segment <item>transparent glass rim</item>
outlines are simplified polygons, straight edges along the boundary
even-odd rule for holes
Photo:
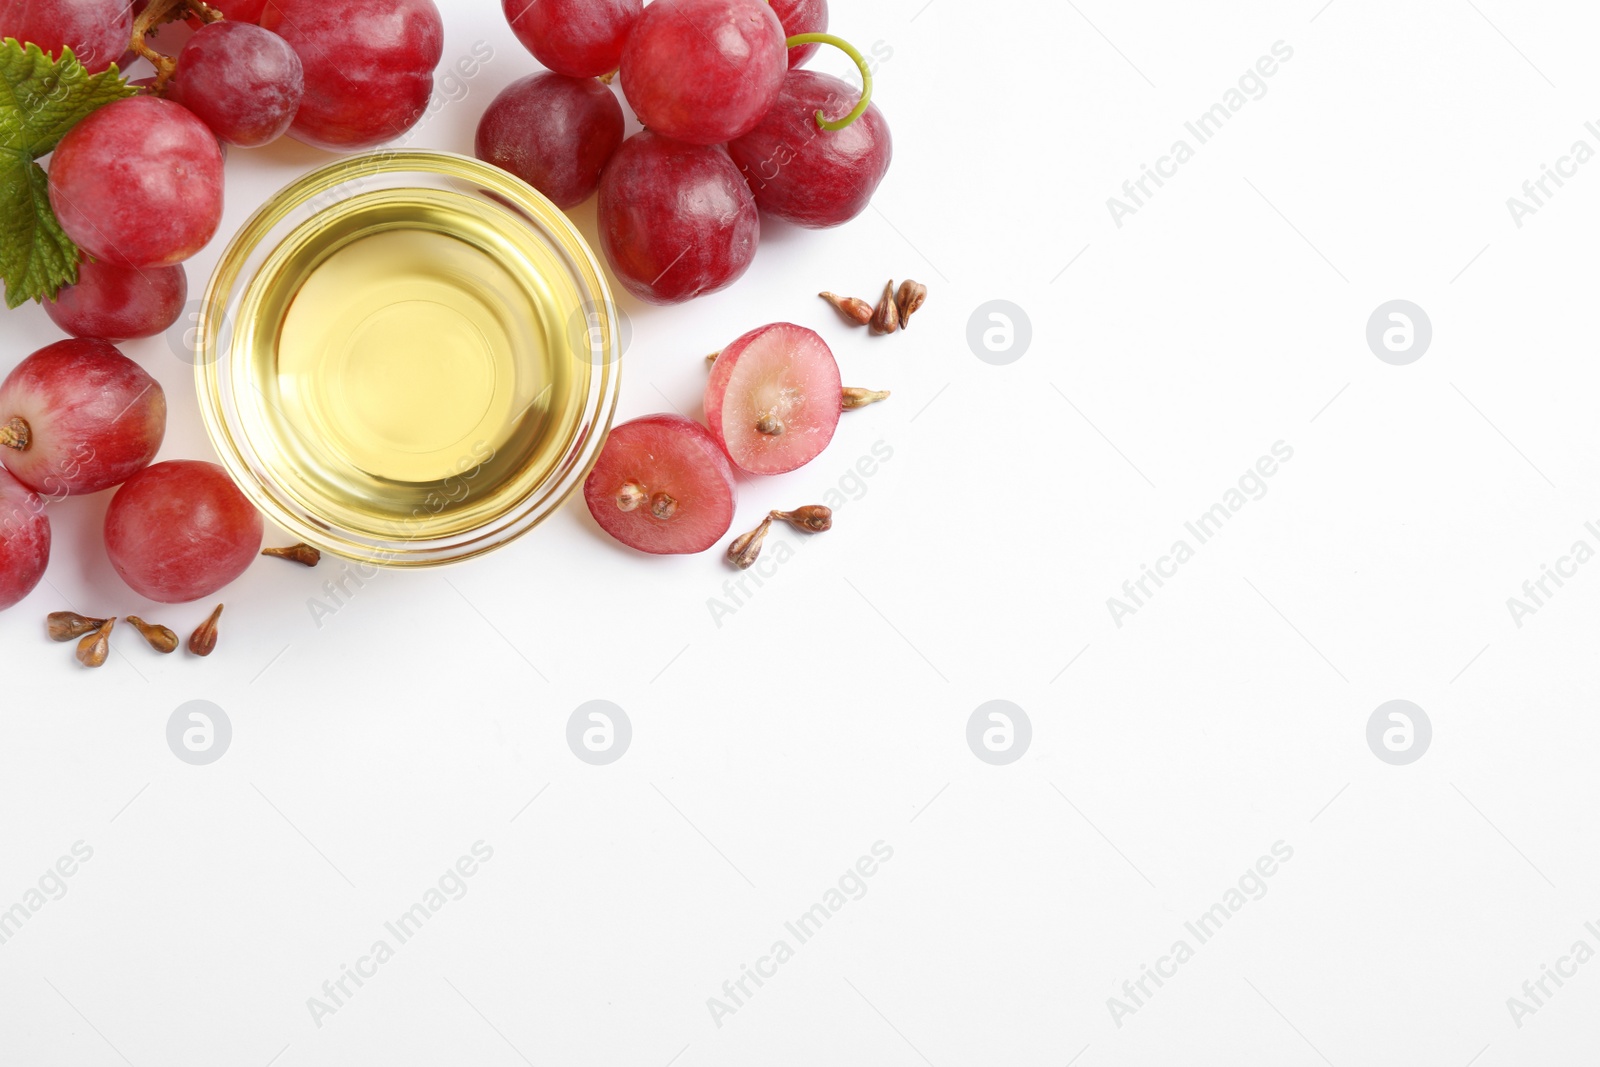
[[[305,175],[281,189],[250,217],[229,243],[209,281],[199,310],[191,353],[203,423],[225,469],[244,494],[268,518],[305,543],[347,559],[387,567],[428,567],[460,562],[487,553],[517,539],[555,512],[588,476],[610,429],[620,389],[621,355],[617,312],[609,286],[592,249],[565,214],[535,189],[504,171],[467,156],[428,150],[378,150],[338,160]],[[404,536],[380,537],[346,529],[300,502],[282,488],[246,439],[236,390],[249,387],[231,366],[232,316],[251,281],[250,261],[273,251],[262,244],[277,227],[342,185],[356,183],[352,196],[372,180],[388,181],[409,174],[441,179],[489,194],[518,213],[507,212],[508,221],[533,227],[562,255],[586,304],[570,311],[585,315],[590,352],[570,352],[570,358],[587,358],[593,367],[580,418],[551,472],[534,490],[472,528],[443,537]]]

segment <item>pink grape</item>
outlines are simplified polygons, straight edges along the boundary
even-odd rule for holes
[[[748,332],[723,349],[713,364],[703,400],[708,427],[738,468],[753,474],[778,474],[796,469],[816,458],[832,439],[841,413],[841,379],[836,360],[823,339],[812,330],[789,323],[776,323]]]
[[[731,141],[752,129],[777,99],[788,64],[783,26],[766,0],[654,0],[636,22],[622,56],[619,73],[623,91],[643,125],[659,134],[692,143],[710,145]]]
[[[818,72],[795,70],[788,74],[778,101],[754,130],[728,145],[729,154],[744,173],[759,207],[765,212],[805,227],[819,228],[839,225],[863,212],[888,169],[892,155],[892,141],[887,122],[874,104],[848,127],[831,131],[820,128],[815,117],[819,109],[832,121],[843,117],[856,105],[860,92],[841,80]]]
[[[265,529],[261,516],[218,465],[200,461],[177,460],[152,465],[135,475],[114,495],[105,518],[105,545],[114,569],[136,593],[161,604],[186,602],[209,596],[239,577],[257,557]]]
[[[599,191],[598,220],[602,248],[621,285],[640,299],[659,304],[677,303],[727,287],[745,273],[759,244],[760,220],[752,193],[723,148],[689,145],[646,130],[626,140],[603,171]]]
[[[503,11],[517,38],[540,63],[553,72],[574,77],[595,77],[617,69],[629,34],[643,7],[643,0],[502,0]]]
[[[160,448],[166,428],[167,406],[162,388],[146,371],[105,340],[72,338],[44,347],[21,361],[0,384],[0,461],[23,485],[51,497],[92,493],[118,485],[148,465]]]
[[[334,151],[353,151],[378,145],[405,133],[423,117],[434,87],[433,73],[443,56],[443,20],[432,0],[268,0],[260,25],[284,37],[298,54],[304,70],[304,95],[289,134],[302,142]]]
[[[224,142],[245,147],[264,145],[283,135],[294,121],[304,93],[304,77],[300,59],[288,42],[269,30],[243,22],[221,21],[200,28],[179,51],[176,70],[168,85],[167,98],[190,109]]]
[[[9,38],[38,45],[42,51],[58,56],[63,45],[70,47],[78,60],[91,74],[103,71],[120,59],[128,48],[132,25],[132,13],[127,0],[0,0],[0,39]]]
[[[602,170],[622,142],[625,124],[622,109],[611,90],[597,80],[546,73],[527,76],[512,83],[492,101],[477,127],[476,150],[478,157],[523,179],[564,210],[580,204],[597,190]]]
[[[221,221],[223,205],[223,156],[213,133],[189,110],[163,99],[142,96],[116,101],[91,113],[64,136],[50,162],[49,197],[62,228],[78,246],[96,258],[133,268],[173,265],[194,255],[212,239]]]
[[[100,261],[86,260],[79,264],[78,282],[60,289],[54,301],[44,301],[44,309],[53,322],[71,336],[118,341],[152,336],[169,328],[181,315],[187,295],[186,273],[182,265],[135,270]]]
[[[654,554],[681,554],[699,552],[714,546],[732,525],[737,497],[736,477],[720,446],[701,425],[676,414],[659,414],[636,419],[613,428],[584,487],[585,500],[593,517],[603,530],[627,546]]]
[[[803,34],[827,32],[829,23],[828,0],[771,0],[771,6],[780,19],[786,38]],[[817,41],[788,49],[788,64],[790,68],[799,67],[814,55],[821,46]]]
[[[20,602],[35,588],[44,575],[49,560],[51,544],[51,529],[41,498],[4,470],[0,470],[0,610],[4,610]]]
[[[227,21],[237,23],[258,24],[262,17],[267,0],[208,0],[209,6],[221,11]],[[188,21],[197,27],[201,24],[197,18],[191,16]]]

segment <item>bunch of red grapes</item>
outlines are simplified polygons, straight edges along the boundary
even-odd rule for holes
[[[646,8],[641,0],[501,0],[517,37],[549,71],[521,79],[504,90],[485,112],[477,132],[477,154],[531,183],[560,207],[573,207],[597,191],[601,246],[616,278],[632,294],[651,303],[676,303],[725,288],[746,271],[759,243],[761,212],[810,228],[834,227],[862,212],[889,167],[892,145],[886,120],[858,89],[826,74],[797,69],[819,46],[811,37],[827,31],[828,0],[655,0]],[[595,77],[613,73],[645,130],[623,141],[624,117],[616,96]]]

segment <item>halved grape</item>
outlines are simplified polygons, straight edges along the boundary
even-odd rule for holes
[[[760,222],[752,192],[723,148],[684,144],[646,130],[625,140],[602,174],[599,193],[598,220],[602,248],[621,285],[640,299],[659,304],[680,302],[730,286],[748,267],[759,243]]]
[[[721,447],[703,426],[677,414],[656,414],[614,426],[584,486],[585,501],[597,523],[613,537],[632,548],[655,554],[683,554],[703,551],[715,545],[732,525],[737,495],[735,476]]]
[[[220,145],[206,125],[185,108],[160,98],[141,96],[120,100],[94,111],[67,133],[55,150],[49,169],[49,199],[63,230],[82,249],[95,258],[134,268],[170,265],[191,257],[209,242],[220,224],[223,205],[223,160]]]
[[[122,57],[129,45],[133,14],[127,0],[0,0],[0,39],[9,38],[38,45],[42,51],[58,56],[63,45],[70,47],[80,63],[92,73],[103,71]]]
[[[104,339],[112,342],[152,336],[170,327],[181,314],[187,295],[186,273],[182,264],[136,270],[88,259],[80,263],[77,283],[60,288],[55,299],[43,302],[46,313],[56,325],[74,337]]]
[[[289,134],[302,142],[334,151],[351,151],[374,146],[402,135],[421,119],[433,92],[433,74],[443,53],[442,17],[432,0],[268,0],[259,24],[285,38],[299,55],[304,71],[304,95]]]
[[[134,591],[148,599],[163,603],[187,602],[211,595],[241,575],[258,555],[265,528],[261,516],[217,464],[199,461],[168,461],[145,468],[128,481],[113,497],[105,518],[105,545],[114,569]]]
[[[783,24],[765,0],[654,0],[635,23],[620,62],[620,78],[623,91],[642,124],[659,134],[695,144],[722,144],[746,133],[756,125],[778,97],[788,65]]]
[[[703,400],[708,427],[738,468],[753,474],[779,474],[799,468],[821,453],[833,437],[841,412],[841,379],[836,360],[826,343],[812,330],[789,323],[775,323],[748,332],[723,349],[713,364]]]
[[[579,205],[596,191],[602,170],[623,140],[625,122],[622,109],[611,90],[594,78],[578,78],[552,73],[529,75],[510,84],[491,103],[477,126],[476,156],[523,179],[563,209]]]
[[[48,345],[22,360],[0,384],[0,462],[27,487],[52,497],[96,492],[121,483],[146,466],[158,451],[166,429],[167,404],[160,384],[108,342],[96,339],[71,339]]]
[[[777,102],[754,130],[729,144],[727,151],[743,172],[759,207],[768,213],[805,227],[821,228],[842,224],[864,210],[888,169],[892,155],[892,141],[887,122],[874,103],[849,126],[836,130],[822,130],[815,117],[819,110],[834,121],[851,112],[860,96],[859,90],[841,80],[818,72],[792,69],[787,76]]]
[[[6,471],[0,469],[0,611],[13,606],[25,598],[42,579],[49,561],[51,542],[51,527],[40,498]]]
[[[288,130],[299,109],[305,87],[301,61],[293,48],[282,37],[257,25],[227,20],[204,26],[195,33],[178,53],[176,70],[168,84],[167,98],[190,109],[223,141],[246,148],[270,143]]]
[[[643,7],[642,0],[501,0],[504,13],[518,39],[538,61],[551,71],[574,77],[594,77],[616,70],[630,32]]]
[[[803,34],[827,32],[829,23],[829,13],[828,0],[771,0],[771,6],[780,19],[786,38]],[[801,67],[821,46],[817,41],[789,48],[788,63],[790,68]]]

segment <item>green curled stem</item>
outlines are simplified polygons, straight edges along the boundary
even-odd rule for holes
[[[788,37],[786,47],[794,47],[805,44],[816,43],[830,45],[844,51],[854,62],[861,74],[863,83],[862,96],[853,109],[841,119],[830,121],[820,109],[816,113],[816,119],[822,130],[835,131],[848,127],[863,115],[871,101],[873,81],[866,59],[853,45],[841,38],[828,33],[806,33]]]

